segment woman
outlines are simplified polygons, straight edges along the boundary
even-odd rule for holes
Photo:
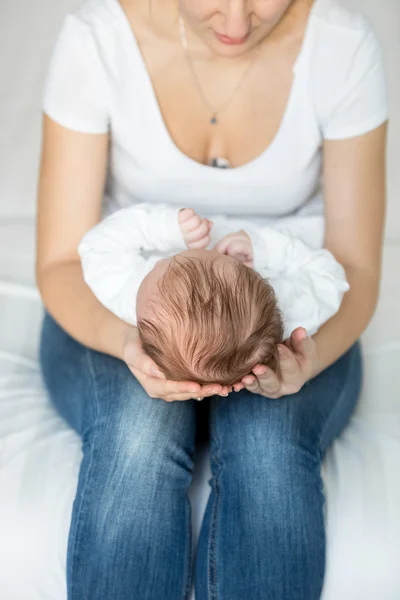
[[[211,491],[196,552],[196,600],[316,600],[321,595],[325,565],[324,501],[320,468],[326,449],[349,421],[360,393],[361,365],[358,339],[373,314],[379,287],[385,188],[384,164],[387,109],[379,48],[368,23],[333,0],[179,0],[89,0],[65,21],[53,55],[44,98],[44,138],[39,192],[37,281],[47,312],[42,331],[41,358],[44,377],[54,405],[83,439],[83,457],[70,530],[67,563],[68,600],[188,599],[192,575],[190,504],[187,495],[192,476],[198,418],[206,408],[192,399],[208,397],[212,470]],[[325,245],[345,267],[350,287],[340,310],[311,340],[300,327],[281,350],[282,378],[260,365],[234,386],[236,393],[223,386],[167,381],[141,349],[136,329],[122,322],[99,304],[83,281],[77,249],[81,236],[107,213],[136,201],[183,202],[204,215],[219,213],[265,216],[303,215],[326,211]],[[317,191],[321,174],[324,181],[323,203]]]

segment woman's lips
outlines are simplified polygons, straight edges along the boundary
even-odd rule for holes
[[[246,42],[249,36],[250,31],[247,35],[241,38],[231,38],[227,36],[215,32],[215,34],[218,40],[223,43],[229,45],[240,45]]]

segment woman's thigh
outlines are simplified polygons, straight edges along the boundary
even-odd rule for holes
[[[210,445],[215,448],[238,448],[250,461],[254,455],[250,449],[258,447],[259,451],[275,446],[279,448],[286,446],[301,446],[309,449],[323,457],[326,450],[347,424],[358,401],[362,378],[362,359],[359,341],[351,349],[318,376],[306,384],[298,393],[277,399],[271,399],[243,390],[237,393],[232,393],[226,398],[214,397],[210,407]],[[236,458],[240,463],[240,455]]]
[[[199,599],[205,598],[258,600],[265,597],[278,600],[313,600],[320,597],[325,567],[325,537],[323,511],[323,486],[321,476],[321,462],[327,448],[347,424],[358,400],[361,380],[361,360],[358,343],[333,365],[307,384],[296,394],[278,399],[269,399],[243,390],[226,398],[214,397],[210,405],[211,490],[200,537],[197,570]]]
[[[146,599],[187,597],[191,573],[191,510],[187,494],[192,478],[195,449],[196,419],[196,401],[168,403],[162,400],[150,398],[123,362],[107,355],[87,349],[69,336],[50,316],[46,315],[43,325],[41,344],[41,362],[44,379],[53,403],[59,412],[83,439],[83,456],[72,516],[68,547],[67,570],[68,598],[76,600],[136,597]]]
[[[84,439],[91,431],[95,424],[98,429],[106,423],[110,432],[112,423],[119,427],[118,436],[127,435],[132,441],[137,434],[144,443],[151,438],[160,444],[164,436],[172,436],[178,441],[192,445],[196,428],[196,401],[168,403],[160,399],[150,398],[123,361],[102,353],[87,348],[68,335],[47,312],[42,327],[40,354],[42,374],[52,402],[60,414]]]

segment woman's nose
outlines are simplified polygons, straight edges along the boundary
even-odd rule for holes
[[[233,39],[240,39],[244,37],[248,34],[250,25],[249,8],[249,2],[246,0],[226,0],[222,2],[221,12],[224,19],[224,29],[223,34]]]

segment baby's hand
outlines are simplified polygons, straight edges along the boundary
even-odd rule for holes
[[[189,249],[203,249],[207,247],[210,242],[210,232],[213,224],[210,220],[201,217],[191,208],[184,208],[179,211],[178,218],[179,223],[185,243]]]
[[[253,247],[251,239],[247,233],[243,230],[226,235],[216,244],[215,249],[219,252],[237,259],[249,267],[253,267]]]

